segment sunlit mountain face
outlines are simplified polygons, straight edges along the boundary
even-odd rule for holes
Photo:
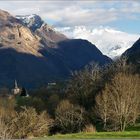
[[[129,33],[116,30],[109,27],[104,27],[92,28],[88,28],[85,26],[78,26],[74,27],[69,27],[57,28],[55,29],[63,33],[69,37],[72,38],[77,38],[86,39],[97,46],[99,50],[101,50],[102,53],[112,58],[114,58],[118,57],[129,48],[130,48],[139,37],[139,35],[137,34],[129,34]]]

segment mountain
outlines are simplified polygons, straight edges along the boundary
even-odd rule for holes
[[[23,22],[22,23],[26,25],[31,31],[36,33],[39,36],[44,39],[44,38],[51,41],[52,42],[57,42],[62,41],[68,38],[63,34],[60,34],[62,33],[56,31],[54,28],[50,26],[41,19],[41,17],[35,14],[33,14],[31,15],[19,16],[19,15],[15,17]]]
[[[68,37],[73,38],[77,38],[86,39],[97,46],[99,50],[101,50],[102,53],[112,58],[114,58],[120,56],[126,50],[132,46],[135,41],[139,38],[139,35],[135,34],[129,34],[125,32],[120,31],[107,27],[101,27],[93,29],[92,28],[88,28],[84,26],[77,26],[73,28],[71,27],[57,28],[55,29],[67,35]]]
[[[28,21],[32,20],[33,21],[25,23],[25,18],[18,18],[11,15],[7,12],[0,10],[0,86],[12,86],[15,79],[23,86],[30,88],[37,87],[42,85],[46,85],[48,82],[52,82],[58,80],[64,80],[70,77],[71,72],[77,70],[81,69],[90,63],[95,62],[100,63],[98,64],[103,65],[111,62],[112,60],[106,56],[105,56],[97,49],[95,45],[91,44],[89,41],[80,39],[69,39],[64,35],[54,29],[42,21],[42,19],[38,17],[36,21],[32,19],[37,17],[36,15],[32,15],[30,20],[28,16]],[[33,28],[37,23],[38,25]]]
[[[129,62],[133,63],[140,66],[140,37],[133,45],[133,46],[124,52],[122,56],[126,56],[127,57]]]
[[[36,15],[37,14],[33,14],[31,15],[24,15],[26,16],[17,15],[16,18],[19,19],[27,26],[33,31],[34,31],[42,26],[43,22],[44,23],[40,16]]]

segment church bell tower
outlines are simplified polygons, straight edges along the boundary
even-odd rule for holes
[[[15,79],[14,87],[12,91],[14,95],[18,95],[20,92],[20,88],[19,88],[16,80]]]

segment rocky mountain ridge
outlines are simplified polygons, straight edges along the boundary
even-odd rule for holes
[[[63,34],[62,34],[59,32],[58,32],[52,27],[43,21],[40,16],[39,16],[35,14],[31,14],[33,15],[17,16],[15,17],[18,19],[24,24],[33,32],[35,32],[38,36],[43,37],[45,36],[46,37],[48,38],[45,38],[53,42],[57,42],[62,41],[68,38]]]

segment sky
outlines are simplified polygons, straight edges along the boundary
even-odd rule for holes
[[[17,0],[16,1],[12,0],[8,1],[9,0],[0,0],[0,9],[5,10],[9,12],[14,15],[20,15],[37,14],[41,16],[47,23],[56,27],[67,27],[84,26],[89,27],[94,29],[95,28],[101,26],[109,27],[129,33],[139,34],[140,32],[140,1],[138,0],[96,0],[70,0],[60,0],[62,1],[56,0],[43,0],[45,1],[36,0],[32,1],[28,0],[23,1]]]

